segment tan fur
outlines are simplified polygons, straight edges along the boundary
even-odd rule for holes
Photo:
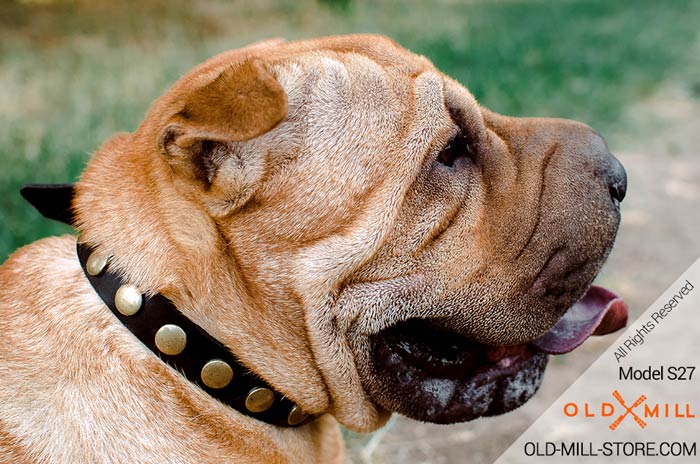
[[[570,197],[595,188],[578,180],[579,166],[570,155],[591,149],[597,143],[590,128],[569,121],[508,119],[479,107],[468,91],[436,70],[430,62],[379,36],[350,36],[289,43],[274,41],[224,53],[198,66],[156,101],[135,133],[115,135],[97,151],[77,186],[75,209],[80,240],[114,254],[113,265],[126,279],[150,294],[162,293],[268,382],[311,413],[329,413],[313,424],[296,429],[276,429],[220,404],[164,364],[133,337],[103,305],[82,274],[75,252],[75,237],[48,238],[19,250],[0,269],[0,330],[5,338],[0,347],[0,462],[342,462],[342,443],[334,418],[353,430],[370,431],[382,425],[391,414],[372,396],[373,381],[367,371],[367,335],[413,315],[432,314],[435,301],[450,302],[439,314],[461,331],[484,342],[508,344],[530,339],[551,327],[561,313],[551,303],[536,305],[520,292],[541,266],[555,233],[541,234],[538,227],[551,227],[543,202],[571,220],[570,229],[601,237],[580,244],[593,258],[589,274],[594,276],[609,248],[613,219],[602,218],[594,227],[576,223],[582,214]],[[455,178],[431,171],[430,161],[457,130],[467,130],[490,160],[481,162],[479,173]],[[480,291],[484,306],[494,304],[493,311],[474,312],[463,304]],[[551,194],[544,191],[545,169],[557,171]]]

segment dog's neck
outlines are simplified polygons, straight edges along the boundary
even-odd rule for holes
[[[243,366],[229,350],[179,311],[168,299],[159,294],[151,296],[143,295],[138,288],[123,279],[110,268],[110,256],[80,242],[77,247],[78,256],[86,278],[106,305],[126,328],[163,361],[178,371],[186,378],[225,404],[252,418],[280,426],[300,426],[312,419],[303,409],[278,392],[252,371]]]
[[[249,306],[250,302],[245,300],[242,282],[237,281],[238,274],[227,253],[220,253],[223,245],[214,233],[207,235],[206,231],[215,230],[215,225],[189,202],[182,200],[174,189],[165,165],[144,155],[139,159],[135,156],[130,135],[113,136],[96,154],[76,187],[76,194],[73,204],[76,227],[80,233],[81,241],[113,255],[113,265],[124,278],[149,294],[161,293],[170,299],[179,307],[186,307],[189,315],[215,336],[220,327],[207,326],[211,315],[207,313],[212,306],[223,303],[226,307],[237,308]],[[123,176],[124,169],[116,170],[120,173],[115,176],[113,167],[116,162],[126,167],[133,176]],[[188,236],[188,231],[196,231],[196,236]]]
[[[94,157],[76,188],[73,210],[81,241],[113,256],[111,266],[125,280],[135,285],[147,295],[160,294],[172,301],[186,316],[230,349],[243,364],[252,368],[284,395],[293,399],[311,413],[326,412],[329,406],[325,385],[314,363],[307,341],[298,335],[306,333],[305,328],[282,322],[302,310],[291,305],[299,304],[291,299],[285,307],[258,299],[265,293],[253,288],[236,263],[235,254],[212,219],[191,199],[185,198],[175,187],[166,163],[155,154],[151,154],[130,135],[123,134],[114,137],[104,144]],[[128,167],[129,176],[114,175],[114,162]],[[274,348],[282,338],[291,348],[287,353],[278,353]],[[295,357],[293,364],[305,368],[289,372],[289,354]]]

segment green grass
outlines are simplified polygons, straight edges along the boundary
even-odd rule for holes
[[[483,104],[506,114],[559,116],[581,119],[605,133],[625,127],[624,111],[631,103],[654,92],[667,77],[683,76],[692,92],[700,94],[697,60],[700,1],[694,0],[503,0],[458,2],[364,1],[325,1],[231,2],[211,0],[201,2],[141,0],[115,6],[110,2],[64,2],[22,3],[0,0],[0,198],[0,262],[16,248],[46,235],[66,232],[70,229],[40,218],[18,195],[18,187],[27,182],[59,182],[76,180],[92,152],[112,133],[136,128],[149,104],[184,72],[214,53],[266,37],[282,36],[291,39],[347,32],[380,32],[391,36],[408,48],[428,56],[444,71],[466,84]]]

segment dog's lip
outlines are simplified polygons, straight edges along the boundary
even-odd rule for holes
[[[468,421],[482,416],[503,414],[524,404],[539,388],[547,361],[547,355],[529,343],[506,347],[490,346],[471,341],[460,335],[446,331],[425,321],[413,320],[398,325],[371,337],[374,354],[373,365],[375,378],[378,377],[381,387],[370,392],[375,400],[384,408],[421,420],[437,423],[450,423]],[[437,338],[435,345],[442,345],[434,350],[439,354],[433,355],[428,345],[431,338]]]
[[[616,331],[625,326],[627,318],[627,306],[618,295],[602,287],[592,286],[580,301],[573,305],[549,331],[533,341],[511,346],[491,346],[478,343],[424,320],[411,320],[403,322],[370,337],[373,348],[375,374],[384,377],[387,391],[372,396],[384,407],[421,420],[443,423],[468,421],[484,415],[493,415],[505,413],[524,404],[539,388],[546,364],[547,354],[560,354],[573,350],[591,335],[602,335]]]

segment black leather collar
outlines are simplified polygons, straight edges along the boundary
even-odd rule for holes
[[[180,312],[171,301],[159,294],[151,297],[142,294],[109,269],[109,256],[96,254],[89,245],[78,243],[77,254],[86,277],[101,298],[119,320],[147,347],[168,364],[209,394],[245,415],[278,426],[298,426],[308,423],[315,418],[304,413],[301,409],[240,363],[228,349]],[[75,189],[69,184],[56,185],[34,184],[24,186],[21,190],[22,196],[34,206],[46,217],[72,225],[74,221],[71,204]],[[232,378],[227,381],[232,372]]]

